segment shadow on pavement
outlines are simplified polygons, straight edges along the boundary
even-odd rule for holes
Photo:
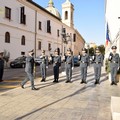
[[[88,85],[90,86],[85,86],[81,88],[75,92],[69,95],[58,100],[48,104],[44,106],[29,113],[15,119],[16,120],[20,120],[25,118],[26,117],[30,116],[30,115],[35,113],[50,106],[63,100],[71,97],[75,95],[83,93],[88,90],[94,87],[96,86],[93,85]],[[88,87],[89,89],[87,89]]]

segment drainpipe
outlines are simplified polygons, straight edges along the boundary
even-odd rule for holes
[[[35,54],[34,56],[36,59],[36,51],[37,47],[36,49],[37,39],[37,10],[35,10],[35,36],[34,49]],[[36,65],[34,65],[34,77],[36,77]]]

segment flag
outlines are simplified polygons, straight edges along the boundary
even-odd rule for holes
[[[106,47],[110,41],[109,32],[109,30],[108,23],[107,23],[106,36]]]

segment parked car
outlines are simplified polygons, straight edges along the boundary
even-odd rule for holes
[[[25,64],[26,56],[21,56],[23,57],[19,57],[14,60],[10,62],[10,67],[13,68],[25,68],[25,66],[26,62]]]
[[[80,62],[79,61],[78,56],[74,56],[74,66],[80,66]]]

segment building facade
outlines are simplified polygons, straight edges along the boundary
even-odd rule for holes
[[[120,54],[120,41],[119,43],[120,39],[120,13],[119,15],[120,7],[120,1],[118,0],[106,0],[106,9],[105,13],[106,21],[106,26],[108,23],[109,31],[109,35],[111,42],[107,47],[106,45],[106,56],[110,51],[110,49],[112,45],[116,45],[118,49],[117,48],[117,52],[119,52]],[[105,39],[106,41],[106,38]]]
[[[54,6],[54,4],[52,0],[49,1],[48,6],[47,8],[44,8],[39,5],[33,1],[31,0],[3,0],[5,1],[0,1],[0,51],[4,51],[5,50],[10,52],[10,59],[14,59],[22,55],[27,55],[27,52],[33,49],[35,50],[35,55],[37,56],[41,54],[41,50],[44,49],[48,55],[53,54],[54,50],[59,47],[61,53],[64,53],[69,47],[73,50],[73,54],[76,55],[80,52],[85,43],[84,39],[76,29],[74,29],[73,20],[73,15],[74,7],[70,1],[68,0],[64,3],[62,9],[63,13],[62,18],[58,11]],[[67,45],[64,41],[63,36],[61,35],[64,31],[66,34],[65,38],[68,39]]]

